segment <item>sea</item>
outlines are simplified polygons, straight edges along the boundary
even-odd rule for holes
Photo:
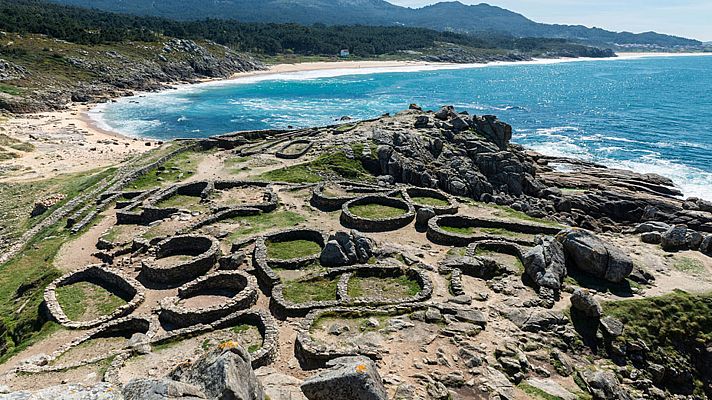
[[[328,125],[345,116],[359,120],[401,111],[414,102],[429,110],[449,104],[476,115],[491,114],[514,126],[514,142],[547,155],[574,157],[643,173],[655,173],[671,178],[687,197],[700,197],[712,201],[712,56],[638,56],[599,60],[543,60],[523,63],[447,66],[412,66],[393,68],[352,68],[249,76],[236,79],[181,86],[176,89],[128,97],[97,106],[90,111],[90,116],[100,127],[130,136],[165,140],[175,138],[201,138],[235,131]]]

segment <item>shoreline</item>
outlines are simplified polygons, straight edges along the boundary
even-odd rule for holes
[[[111,103],[97,103],[85,105],[70,105],[67,110],[52,112],[14,116],[0,125],[9,136],[33,144],[36,150],[0,164],[0,182],[26,181],[52,177],[65,173],[81,172],[122,162],[128,157],[149,151],[163,141],[150,138],[134,137],[113,129],[101,121],[102,109]],[[236,73],[228,78],[206,79],[195,82],[172,85],[158,92],[135,92],[133,96],[121,97],[112,101],[123,101],[138,96],[173,92],[177,90],[194,90],[199,87],[228,85],[238,83],[249,83],[275,79],[315,79],[324,77],[395,72],[415,72],[433,70],[482,68],[497,66],[550,64],[592,61],[613,61],[651,57],[706,56],[712,53],[620,53],[614,58],[562,58],[509,62],[493,62],[474,64],[437,63],[420,61],[380,61],[376,60],[354,61],[330,61],[272,65],[267,70]],[[2,167],[8,166],[18,169],[5,174]],[[41,134],[38,140],[31,139]]]

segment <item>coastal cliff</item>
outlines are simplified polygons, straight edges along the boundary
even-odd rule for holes
[[[70,103],[94,103],[106,101],[112,98],[129,95],[134,91],[151,91],[167,89],[170,84],[195,82],[206,79],[226,78],[236,73],[267,69],[265,65],[251,57],[212,42],[172,39],[156,42],[134,42],[118,43],[111,46],[92,46],[80,45],[38,35],[7,34],[2,37],[13,45],[3,49],[8,60],[0,59],[0,82],[12,82],[13,86],[6,85],[0,93],[0,109],[19,114],[65,109]]]

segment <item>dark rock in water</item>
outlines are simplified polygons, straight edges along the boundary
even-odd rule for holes
[[[304,381],[300,388],[308,400],[333,400],[338,399],[361,400],[388,400],[387,393],[374,362],[366,357],[359,356],[355,357],[343,357],[332,360],[327,363],[329,369]]]
[[[196,386],[167,379],[156,380],[148,379],[138,379],[130,381],[123,389],[122,393],[125,400],[178,400],[207,399],[208,397]]]
[[[409,109],[412,110],[422,111],[422,109],[418,104],[412,103],[409,105]]]
[[[600,278],[616,283],[620,283],[631,274],[633,267],[633,260],[619,248],[611,243],[607,243],[590,232],[579,229],[571,229],[559,234],[558,239],[563,245],[566,258],[567,266],[573,267]]]
[[[584,370],[581,374],[581,376],[590,389],[590,390],[595,400],[631,400],[632,398],[621,386],[616,376],[612,372],[596,370]]]
[[[541,287],[546,287],[559,292],[562,282],[567,273],[565,262],[564,251],[562,244],[557,241],[552,237],[538,237],[536,246],[527,252],[524,256],[524,263],[525,271],[530,278]]]
[[[577,310],[587,317],[599,319],[602,313],[602,309],[600,305],[596,299],[587,291],[580,289],[576,289],[573,293],[570,300],[573,308]]]

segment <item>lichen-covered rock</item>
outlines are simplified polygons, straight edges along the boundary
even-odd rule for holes
[[[567,266],[573,267],[602,279],[616,283],[620,283],[633,272],[633,262],[631,258],[615,245],[604,241],[589,231],[578,229],[569,229],[559,234],[558,239],[563,245]]]
[[[646,232],[641,234],[641,241],[645,243],[652,244],[660,244],[662,240],[662,234],[659,232]]]
[[[537,237],[537,245],[524,255],[524,263],[525,271],[530,278],[540,286],[549,288],[558,291],[561,287],[561,282],[567,273],[564,254],[564,250],[562,244],[557,241],[552,237]]]
[[[322,266],[329,267],[336,267],[341,266],[348,265],[349,259],[338,242],[339,241],[333,240],[329,240],[322,251],[320,258],[320,262]]]
[[[428,221],[436,216],[434,209],[430,207],[423,207],[418,209],[416,215],[416,227],[427,227]]]
[[[587,317],[595,318],[599,318],[602,314],[602,309],[600,305],[596,299],[587,291],[580,289],[576,289],[573,293],[570,300],[574,309],[577,310]]]
[[[367,357],[343,357],[332,360],[326,365],[331,368],[304,381],[301,387],[304,394],[309,400],[333,400],[338,399],[361,400],[388,400],[387,393],[376,367],[375,363]]]
[[[79,384],[65,384],[49,387],[36,391],[26,391],[10,392],[0,391],[0,399],[7,400],[53,400],[57,399],[62,400],[124,400],[120,388],[108,383],[99,383],[92,386],[87,386]],[[146,396],[140,399],[148,399]],[[67,396],[71,393],[71,397]]]
[[[125,385],[122,391],[125,400],[182,400],[207,399],[207,396],[196,386],[167,379],[156,380],[148,379],[137,379],[131,381]]]
[[[683,250],[687,249],[687,226],[683,225],[677,225],[672,227],[663,233],[661,240],[661,245],[664,251],[674,251]]]
[[[211,399],[256,400],[264,400],[264,392],[261,384],[257,379],[252,368],[250,355],[245,349],[233,342],[227,342],[202,357],[190,366],[177,369],[171,373],[170,377],[175,380],[194,385],[202,389],[206,396]]]
[[[712,257],[712,235],[707,235],[702,241],[699,248],[699,251],[708,256]]]
[[[590,391],[595,400],[630,400],[632,398],[621,386],[617,378],[612,372],[596,370],[586,370],[581,373],[581,376],[590,389]]]

